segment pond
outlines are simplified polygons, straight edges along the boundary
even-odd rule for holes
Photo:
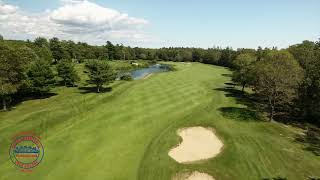
[[[133,78],[133,79],[138,80],[136,79],[141,79],[148,75],[152,73],[165,72],[169,71],[169,66],[164,64],[154,64],[156,65],[152,65],[146,68],[138,69],[131,72],[131,74]]]

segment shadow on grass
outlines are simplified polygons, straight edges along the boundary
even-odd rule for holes
[[[242,92],[242,91],[237,89],[232,85],[230,85],[223,88],[217,88],[213,90],[220,91],[227,93],[224,95],[227,97],[232,97],[236,99],[236,103],[239,104],[246,105],[248,108],[257,110],[258,108],[258,103],[255,96],[246,92]],[[230,82],[229,84],[231,84]]]
[[[226,85],[234,87],[237,85],[235,83],[231,83],[227,82],[229,83],[223,83]]]
[[[227,77],[232,77],[232,74],[222,74],[222,76]]]
[[[80,87],[77,89],[79,89],[81,94],[96,93],[97,93],[97,88],[95,87]],[[100,93],[110,92],[112,91],[112,87],[104,87],[106,88],[102,88],[100,89]]]
[[[305,133],[304,134],[300,134],[295,137],[295,141],[299,142],[305,145],[305,147],[304,149],[311,152],[317,156],[320,156],[320,130],[319,128],[309,127]]]
[[[253,110],[249,110],[248,108],[228,107],[223,107],[218,109],[222,114],[225,117],[236,120],[241,121],[263,121],[263,119],[259,114],[258,112]]]
[[[278,176],[279,177],[269,178],[264,178],[261,180],[287,180],[287,178]],[[320,180],[320,178],[314,177],[309,177],[305,180]]]
[[[257,101],[255,96],[246,92],[242,92],[241,90],[236,89],[234,84],[232,83],[225,83],[226,86],[223,88],[217,88],[213,90],[218,91],[220,91],[225,92],[225,96],[227,97],[231,97],[235,98],[237,104],[241,104],[241,105],[247,106],[243,108],[237,107],[223,107],[218,109],[222,114],[223,116],[228,118],[231,119],[242,121],[263,121],[265,120],[261,114],[262,110],[258,108],[260,107]]]
[[[287,180],[287,178],[278,176],[279,177],[269,178],[264,178],[261,180]]]
[[[286,180],[288,179],[283,177],[277,176],[279,177],[269,178],[264,178],[261,180]]]
[[[291,115],[289,110],[286,110],[278,109],[274,116],[274,120],[281,123],[290,125],[301,128],[305,128],[306,126],[304,122],[304,120],[301,116],[293,114],[292,113]]]
[[[7,100],[7,111],[9,111],[14,110],[14,109],[25,101],[32,100],[42,99],[46,99],[57,95],[57,93],[48,92],[46,93],[39,94],[25,93],[15,94],[15,95],[8,99]],[[5,111],[0,110],[3,112]]]
[[[23,99],[24,100],[29,100],[40,99],[44,99],[52,97],[58,95],[57,93],[49,92],[46,93],[34,95],[28,95],[30,96],[26,95]]]
[[[66,84],[62,81],[60,81],[56,83],[56,86],[63,87],[77,87],[79,86],[75,83],[76,84],[70,84],[68,83]]]

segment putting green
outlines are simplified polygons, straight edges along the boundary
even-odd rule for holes
[[[246,107],[244,103],[224,89],[225,85],[230,79],[230,71],[224,68],[196,63],[174,63],[178,71],[156,74],[146,79],[130,82],[116,82],[112,84],[112,91],[100,94],[91,93],[77,88],[57,88],[53,91],[58,94],[45,99],[30,100],[18,105],[11,112],[0,112],[0,180],[33,180],[37,179],[46,180],[117,179],[166,180],[183,171],[193,172],[195,171],[204,172],[216,179],[223,180],[244,179],[242,180],[259,179],[266,177],[284,176],[290,179],[304,179],[309,176],[320,176],[320,158],[308,151],[294,139],[297,133],[301,133],[301,130],[275,123],[257,121],[251,110]],[[179,128],[193,126],[213,127],[224,144],[223,150],[217,157],[195,164],[179,164],[168,156],[168,151],[182,140],[175,134]],[[11,163],[8,151],[11,143],[11,137],[22,131],[32,131],[40,135],[45,153],[44,158],[40,165],[34,169],[32,173],[23,173]]]

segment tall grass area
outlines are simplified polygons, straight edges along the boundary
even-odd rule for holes
[[[279,176],[294,180],[305,179],[310,176],[320,176],[320,157],[305,149],[304,145],[296,141],[296,136],[303,134],[303,130],[277,123],[270,123],[257,116],[246,104],[226,88],[226,83],[230,82],[230,71],[225,68],[197,63],[170,63],[175,65],[176,71],[155,74],[148,78],[130,82],[118,81],[111,84],[112,90],[101,94],[85,91],[77,87],[66,88],[60,87],[52,90],[56,94],[48,98],[24,101],[9,112],[0,112],[0,180],[27,180],[31,179],[52,180],[106,179],[115,180],[167,180],[171,179],[176,173],[195,170],[207,173],[219,180],[254,180]],[[191,126],[209,126],[214,128],[217,134],[224,142],[223,152],[215,158],[192,164],[180,165],[168,156],[168,151],[179,143],[180,139],[176,134],[177,129]],[[41,141],[45,149],[45,155],[41,164],[30,173],[20,172],[10,160],[8,152],[11,141],[11,137],[22,131],[33,131],[41,136]],[[81,72],[84,66],[80,65],[76,68]],[[83,83],[87,74],[81,73]]]

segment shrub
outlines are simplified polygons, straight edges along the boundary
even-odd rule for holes
[[[131,74],[130,73],[126,73],[120,76],[120,80],[131,81],[133,80],[133,78]]]

